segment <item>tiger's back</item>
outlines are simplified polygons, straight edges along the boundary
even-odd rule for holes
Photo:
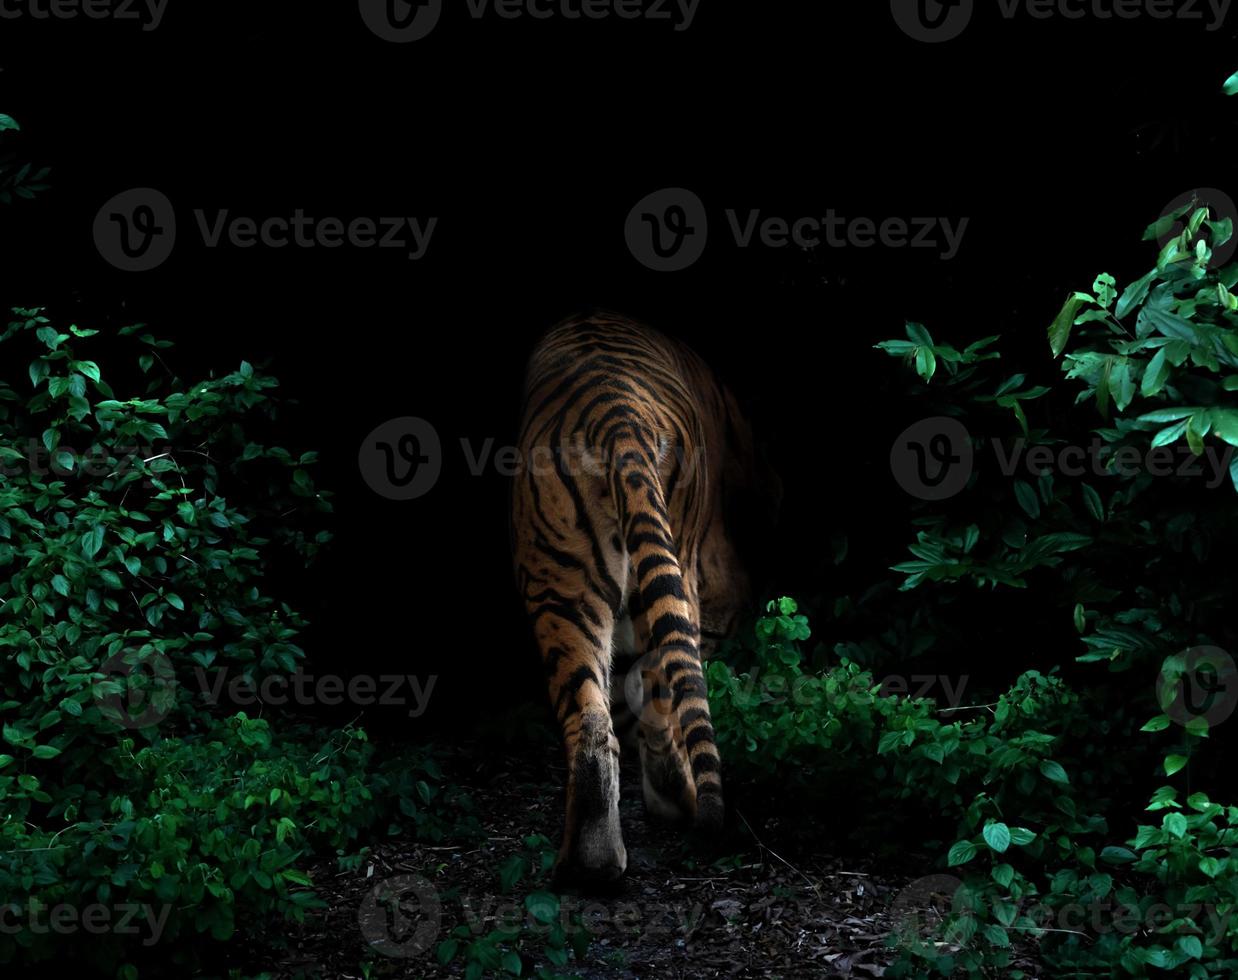
[[[732,396],[694,351],[650,328],[610,313],[565,320],[542,337],[529,362],[519,446],[525,465],[512,487],[512,542],[517,578],[547,674],[552,707],[562,727],[568,765],[567,814],[555,877],[596,883],[616,880],[627,866],[618,815],[620,747],[611,715],[612,687],[618,715],[627,710],[639,745],[645,806],[657,816],[689,819],[702,829],[720,828],[723,816],[720,769],[701,667],[701,650],[729,630],[748,599],[748,583],[723,521],[723,496],[728,484],[741,484],[751,463],[751,436]],[[616,671],[616,653],[638,657],[634,669]]]

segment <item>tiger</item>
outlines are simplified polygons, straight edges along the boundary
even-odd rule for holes
[[[623,877],[628,863],[619,818],[620,744],[638,747],[645,809],[654,817],[689,825],[708,839],[724,827],[722,776],[702,664],[751,606],[752,588],[727,517],[732,504],[759,498],[757,474],[765,473],[775,502],[781,492],[775,475],[759,466],[750,425],[729,389],[690,347],[622,314],[599,311],[571,316],[548,330],[533,349],[526,371],[518,445],[521,468],[511,486],[510,530],[516,580],[546,674],[550,701],[562,734],[567,766],[564,830],[551,878],[556,885],[610,886]]]

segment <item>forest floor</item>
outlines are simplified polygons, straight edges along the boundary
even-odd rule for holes
[[[733,824],[723,857],[700,858],[678,829],[645,819],[637,767],[624,760],[621,815],[629,865],[613,895],[561,895],[558,921],[569,923],[576,914],[587,926],[591,937],[584,955],[556,968],[546,958],[546,931],[522,900],[531,893],[546,894],[548,876],[533,870],[504,893],[498,869],[514,854],[529,854],[528,866],[538,861],[526,838],[544,834],[543,851],[557,847],[565,774],[558,748],[497,755],[493,743],[456,746],[444,776],[468,794],[478,827],[465,844],[448,837],[436,845],[396,839],[371,847],[353,871],[326,860],[310,869],[316,889],[328,905],[301,924],[278,924],[255,948],[233,949],[231,958],[247,977],[260,972],[274,978],[466,977],[468,946],[504,922],[522,924],[518,964],[513,957],[485,976],[548,976],[606,980],[614,978],[866,978],[882,976],[898,954],[894,937],[911,930],[932,941],[953,880],[941,875],[922,877],[877,870],[869,860],[835,857],[826,838],[812,833],[811,822],[764,817],[749,825],[743,798],[729,798]],[[455,957],[443,965],[436,954],[455,929],[460,937]],[[399,915],[382,908],[380,895],[398,893]],[[1018,963],[1030,979],[1042,975],[1031,961]],[[747,801],[755,814],[760,801]],[[937,941],[942,954],[953,949]]]

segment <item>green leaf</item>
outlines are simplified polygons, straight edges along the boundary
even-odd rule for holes
[[[1062,785],[1069,785],[1069,778],[1064,768],[1058,762],[1048,759],[1043,759],[1039,765],[1039,772],[1052,782]]]
[[[500,884],[501,888],[504,893],[510,892],[515,885],[523,876],[525,869],[525,860],[521,855],[517,854],[511,856],[502,863],[499,868]]]
[[[1088,298],[1077,292],[1070,295],[1048,329],[1048,335],[1052,356],[1056,358],[1063,352],[1067,344],[1077,311],[1082,304]]]
[[[531,916],[539,923],[548,924],[555,921],[559,915],[560,909],[559,897],[547,891],[537,891],[525,896],[524,904]]]
[[[1151,441],[1151,448],[1157,448],[1174,443],[1180,438],[1186,430],[1188,423],[1185,419],[1158,431]]]
[[[1084,483],[1082,486],[1082,492],[1086,506],[1089,512],[1094,519],[1101,522],[1105,521],[1105,510],[1104,505],[1098,493],[1090,484]]]
[[[1168,379],[1170,367],[1166,359],[1166,348],[1161,348],[1156,353],[1146,368],[1141,383],[1141,394],[1145,397],[1152,397],[1160,392]]]
[[[1189,418],[1195,413],[1204,410],[1197,407],[1182,407],[1180,408],[1170,408],[1158,410],[1140,415],[1135,420],[1140,423],[1168,423]]]
[[[983,934],[988,941],[994,945],[1001,947],[1007,947],[1011,944],[1009,938],[1007,931],[997,924],[989,924],[983,929]]]
[[[905,324],[905,330],[909,339],[918,346],[925,347],[933,347],[933,341],[931,336],[923,324],[907,321]]]
[[[1188,757],[1174,754],[1166,757],[1163,764],[1166,775],[1173,775],[1181,770],[1188,763]]]
[[[986,842],[992,850],[998,853],[1004,853],[1009,847],[1011,843],[1011,835],[1007,824],[996,822],[985,825],[983,829],[983,836]]]
[[[101,549],[105,538],[105,527],[101,524],[97,524],[82,537],[80,542],[82,554],[89,559],[93,559]]]
[[[1238,446],[1238,410],[1217,407],[1211,410],[1212,432],[1219,438],[1231,446]]]
[[[1114,316],[1119,320],[1123,318],[1136,306],[1143,302],[1148,292],[1151,283],[1157,274],[1157,270],[1153,269],[1139,279],[1131,283],[1123,292],[1119,298],[1114,310]]]
[[[459,941],[455,939],[447,939],[440,943],[436,950],[436,957],[439,964],[444,965],[448,964],[455,956],[459,947]]]
[[[73,368],[88,378],[92,381],[97,382],[101,380],[101,373],[97,364],[92,361],[82,361],[73,363]]]
[[[1111,864],[1125,864],[1133,862],[1137,859],[1137,855],[1126,847],[1108,846],[1103,849],[1100,855],[1101,860]]]
[[[1223,93],[1229,96],[1238,94],[1238,72],[1235,72],[1224,81],[1223,88]]]
[[[1116,282],[1115,278],[1107,273],[1100,273],[1093,283],[1093,291],[1096,297],[1096,301],[1101,307],[1106,309],[1111,305],[1116,294],[1115,286]]]
[[[1017,501],[1022,509],[1033,519],[1038,518],[1040,513],[1040,503],[1034,489],[1025,481],[1019,480],[1014,482],[1014,491]]]
[[[978,850],[975,844],[970,841],[964,840],[955,843],[950,849],[948,855],[948,866],[954,867],[964,864],[972,860],[976,855]]]

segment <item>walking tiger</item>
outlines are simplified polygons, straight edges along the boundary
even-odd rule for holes
[[[621,878],[627,861],[619,819],[619,733],[638,744],[646,811],[661,818],[687,820],[706,833],[720,829],[724,814],[721,774],[701,663],[749,605],[749,583],[726,518],[733,505],[763,491],[750,428],[732,395],[693,351],[649,327],[610,313],[573,317],[552,328],[537,345],[528,364],[519,447],[525,466],[512,485],[511,532],[516,576],[549,682],[550,700],[562,729],[568,772],[565,826],[554,875],[557,884],[605,885]]]

